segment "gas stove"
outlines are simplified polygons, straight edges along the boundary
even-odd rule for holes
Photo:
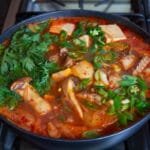
[[[44,13],[48,11],[62,10],[69,9],[84,9],[101,11],[118,14],[128,19],[138,25],[146,31],[150,32],[150,0],[96,0],[25,0],[21,2],[21,3],[15,18],[15,23],[19,22],[25,19]],[[0,150],[41,150],[37,146],[32,143],[28,141],[26,141],[19,136],[8,128],[7,126],[2,123],[0,125]],[[148,122],[148,123],[144,125],[142,129],[141,129],[134,135],[126,140],[115,146],[109,149],[110,150],[150,150],[150,122]]]

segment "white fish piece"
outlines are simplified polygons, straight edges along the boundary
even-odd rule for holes
[[[37,92],[29,83],[31,80],[31,78],[25,77],[27,78],[23,78],[16,81],[11,85],[11,90],[14,91],[20,95],[23,99],[25,101],[37,112],[41,115],[44,115],[51,111],[51,105],[40,96]]]

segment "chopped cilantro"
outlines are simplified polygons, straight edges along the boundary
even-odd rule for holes
[[[40,94],[44,94],[50,87],[51,82],[50,79],[50,74],[58,70],[58,66],[56,63],[47,61],[45,57],[45,54],[48,50],[48,48],[51,44],[54,39],[51,34],[45,33],[46,34],[41,33],[46,25],[45,23],[40,23],[42,24],[38,24],[39,27],[37,32],[33,32],[25,27],[21,27],[17,32],[13,34],[11,41],[9,46],[4,48],[2,45],[1,49],[4,51],[2,56],[1,54],[0,57],[0,87],[5,89],[0,91],[1,102],[0,103],[6,105],[11,109],[15,107],[19,101],[18,96],[9,90],[11,84],[16,80],[20,78],[25,76],[29,76],[33,79],[32,82],[35,87]],[[1,77],[5,76],[6,80]]]

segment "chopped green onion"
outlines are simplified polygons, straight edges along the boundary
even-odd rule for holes
[[[89,138],[87,139],[96,138],[100,136],[100,134],[95,130],[87,130],[89,131],[85,131],[82,135],[83,138]]]

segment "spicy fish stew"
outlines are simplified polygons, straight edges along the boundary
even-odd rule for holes
[[[144,114],[150,109],[150,104],[149,100],[150,96],[149,88],[150,80],[150,45],[143,40],[140,36],[123,26],[109,22],[105,20],[96,18],[76,17],[71,18],[61,18],[48,20],[40,23],[32,23],[22,27],[15,32],[10,39],[4,41],[0,46],[0,114],[20,127],[37,134],[54,138],[80,139],[85,138],[94,138],[113,133],[122,129]]]

